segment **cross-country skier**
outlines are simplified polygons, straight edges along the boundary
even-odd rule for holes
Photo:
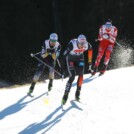
[[[41,54],[40,56],[43,61],[47,64],[53,68],[54,68],[56,64],[56,60],[59,56],[61,50],[61,46],[59,42],[58,41],[58,35],[56,33],[52,33],[52,35],[51,33],[49,39],[48,39],[44,41],[43,40]],[[37,66],[37,68],[33,78],[33,80],[29,89],[28,95],[29,94],[30,96],[33,91],[36,83],[39,79],[44,70],[45,66],[43,63],[39,62]],[[48,91],[52,90],[54,75],[54,70],[50,68],[49,69],[49,78]]]
[[[95,61],[95,64],[93,68],[95,69],[93,69],[94,71],[93,70],[92,75],[95,75],[98,69],[98,67],[103,56],[105,53],[104,62],[102,68],[99,75],[100,75],[104,74],[106,70],[110,59],[110,55],[112,51],[113,50],[117,35],[117,29],[116,27],[112,25],[112,21],[109,19],[108,19],[105,24],[100,27],[99,31],[99,35],[97,40],[100,42],[98,49],[98,53],[97,57]]]
[[[64,54],[63,54],[66,59],[66,62],[69,75],[69,79],[66,84],[64,95],[62,99],[62,104],[64,105],[66,102],[68,98],[69,93],[73,82],[75,78],[76,72],[77,69],[78,77],[77,84],[77,88],[75,94],[75,98],[78,102],[80,99],[80,93],[83,81],[84,68],[85,64],[84,59],[84,53],[87,49],[88,51],[88,59],[89,69],[91,69],[92,57],[92,47],[90,43],[88,42],[87,41],[85,36],[81,34],[82,35],[79,35],[77,39],[74,39],[70,41],[68,45],[66,50],[65,50]]]

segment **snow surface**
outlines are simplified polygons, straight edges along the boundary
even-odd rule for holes
[[[46,83],[37,83],[33,95],[35,96],[32,98],[26,95],[28,91],[30,85],[27,85],[10,89],[0,89],[0,134],[134,134],[134,83],[134,67],[128,67],[124,68],[108,71],[103,76],[97,77],[98,74],[92,78],[89,78],[90,74],[84,75],[84,81],[81,94],[81,102],[83,103],[74,102],[74,96],[76,88],[76,83],[77,77],[76,77],[71,89],[67,103],[65,106],[65,110],[64,113],[61,109],[61,100],[63,96],[65,85],[68,79],[54,81],[54,88],[47,97],[47,89],[48,79]]]

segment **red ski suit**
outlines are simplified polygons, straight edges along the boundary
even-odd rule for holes
[[[117,28],[115,26],[111,26],[108,30],[106,26],[107,25],[102,25],[99,30],[99,34],[98,39],[100,42],[98,49],[98,53],[95,63],[95,67],[98,67],[102,58],[102,57],[105,53],[104,64],[105,65],[107,66],[109,62],[110,58],[110,55],[114,47],[115,42],[117,35]]]

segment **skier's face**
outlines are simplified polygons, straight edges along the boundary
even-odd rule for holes
[[[56,41],[54,40],[50,40],[50,44],[51,46],[55,46],[56,45]]]
[[[79,48],[84,48],[85,44],[86,43],[78,43]]]
[[[111,24],[106,24],[106,31],[110,31],[112,26]]]

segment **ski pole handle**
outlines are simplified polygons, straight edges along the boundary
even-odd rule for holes
[[[54,70],[55,74],[56,73],[60,76],[62,76],[62,74],[60,73],[52,67],[50,66],[40,59],[35,55],[32,53],[31,52],[31,56],[35,58],[37,60],[43,64],[47,67],[53,70]]]
[[[31,57],[34,57],[34,54],[32,52],[31,55],[30,53]]]
[[[34,53],[29,54],[32,56],[30,57],[33,57],[37,55],[41,54],[41,52],[40,52],[33,54]]]

